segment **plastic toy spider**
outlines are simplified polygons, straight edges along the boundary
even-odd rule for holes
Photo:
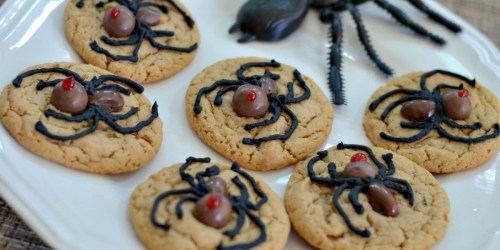
[[[239,10],[237,22],[230,29],[230,33],[240,31],[244,34],[237,42],[248,42],[256,39],[268,41],[282,39],[295,31],[301,24],[309,7],[320,9],[320,18],[323,23],[330,24],[330,47],[328,63],[329,65],[328,82],[332,95],[333,104],[340,105],[345,104],[343,81],[341,73],[342,25],[340,13],[348,9],[355,23],[359,39],[369,57],[380,71],[389,76],[393,75],[393,70],[381,60],[371,44],[368,34],[357,6],[366,2],[373,2],[392,16],[395,20],[415,33],[439,45],[445,44],[445,40],[438,36],[433,34],[413,21],[400,9],[384,0],[286,0],[268,1],[264,0],[250,0]],[[461,32],[460,27],[437,13],[424,4],[422,0],[409,0],[410,3],[434,21],[454,32]]]
[[[303,89],[304,93],[302,95],[295,97],[294,83],[290,82],[287,85],[288,91],[287,95],[273,93],[268,95],[269,103],[269,112],[274,113],[271,118],[252,124],[245,125],[244,129],[249,131],[257,127],[267,126],[277,122],[283,112],[290,117],[291,121],[290,129],[284,134],[276,134],[256,139],[252,138],[243,138],[242,143],[249,145],[258,145],[264,142],[274,140],[287,140],[295,130],[298,124],[298,120],[293,111],[288,108],[287,104],[297,103],[309,98],[311,94],[309,87],[308,87],[297,69],[293,73],[299,87]],[[281,66],[278,62],[272,60],[269,62],[264,62],[248,63],[241,66],[237,71],[238,80],[229,80],[225,79],[216,81],[211,85],[207,87],[201,88],[197,95],[194,107],[195,114],[201,113],[202,109],[200,102],[202,96],[220,87],[214,100],[215,106],[220,106],[223,101],[221,96],[230,91],[234,91],[243,84],[250,84],[260,86],[259,80],[265,76],[274,80],[278,80],[281,76],[272,73],[266,69],[263,75],[244,76],[244,72],[251,67],[271,67],[276,68]]]
[[[336,165],[332,162],[328,163],[327,167],[330,177],[318,177],[314,171],[314,164],[323,159],[328,155],[328,151],[321,151],[309,161],[307,167],[309,176],[312,181],[324,185],[335,186],[337,187],[333,195],[333,202],[335,207],[346,223],[350,230],[363,237],[369,237],[372,233],[367,229],[362,230],[354,226],[342,207],[339,202],[339,198],[346,189],[350,189],[349,194],[349,199],[356,213],[361,214],[364,212],[364,207],[358,200],[359,193],[367,190],[370,184],[375,183],[381,183],[387,188],[395,190],[404,196],[408,200],[410,205],[413,206],[414,200],[413,190],[408,182],[404,180],[392,177],[396,169],[392,161],[393,155],[390,153],[381,156],[387,165],[387,167],[381,162],[376,157],[371,149],[365,146],[339,143],[337,149],[342,150],[347,149],[364,151],[378,168],[378,172],[374,178],[370,177],[362,178],[351,177],[347,178],[341,176],[336,170]]]
[[[41,133],[52,139],[64,141],[77,139],[93,132],[97,129],[100,121],[103,121],[116,131],[123,134],[128,134],[138,132],[144,127],[152,123],[158,116],[158,109],[156,101],[152,107],[151,115],[148,119],[138,122],[134,127],[122,127],[116,122],[120,120],[125,120],[138,113],[138,108],[133,107],[127,112],[123,114],[112,114],[102,107],[95,105],[88,105],[84,112],[78,115],[67,115],[52,109],[45,110],[44,115],[48,117],[52,117],[70,122],[83,122],[92,121],[92,126],[73,135],[65,136],[51,134],[40,120],[35,125],[35,129]],[[112,90],[125,95],[130,95],[130,90],[117,84],[102,84],[109,81],[122,83],[140,94],[144,91],[142,86],[128,79],[112,75],[102,75],[97,78],[95,76],[89,81],[84,80],[80,75],[70,70],[62,68],[43,68],[39,69],[30,70],[19,75],[13,80],[13,85],[18,88],[24,78],[40,73],[59,73],[69,77],[74,77],[75,80],[83,85],[88,95],[91,96],[99,90]],[[49,81],[39,81],[36,87],[38,91],[48,87],[54,87],[64,79],[57,79]]]
[[[232,163],[231,170],[240,175],[232,178],[232,182],[240,189],[241,195],[230,195],[229,199],[231,203],[233,211],[237,214],[236,225],[233,229],[223,232],[223,234],[229,237],[234,237],[240,232],[245,222],[246,217],[258,226],[260,233],[256,239],[250,242],[237,244],[230,246],[224,246],[220,244],[217,249],[221,250],[240,249],[248,249],[256,246],[266,240],[267,236],[265,226],[261,219],[252,213],[252,211],[258,211],[263,204],[267,202],[268,198],[262,190],[258,186],[254,179],[240,168],[236,163]],[[199,158],[189,157],[186,161],[180,168],[179,173],[183,181],[189,183],[190,187],[185,189],[171,190],[162,193],[155,198],[150,217],[152,224],[165,230],[169,230],[171,224],[158,222],[156,218],[157,211],[160,204],[164,199],[173,195],[183,195],[176,204],[176,214],[179,219],[183,219],[183,214],[182,207],[183,203],[188,201],[195,202],[199,200],[210,192],[204,178],[219,175],[219,167],[214,165],[205,169],[205,171],[197,172],[194,177],[185,172],[192,163],[209,163],[211,158]],[[248,181],[259,198],[257,202],[253,203],[249,201],[249,194],[248,189],[245,184],[241,181],[239,176],[241,176]]]
[[[161,37],[170,37],[174,36],[174,32],[166,30],[154,30],[146,24],[136,18],[136,25],[135,29],[128,39],[124,40],[115,40],[105,36],[100,37],[102,42],[112,46],[135,46],[132,55],[113,55],[107,50],[99,46],[96,41],[90,42],[90,47],[95,51],[111,58],[116,61],[123,60],[134,62],[138,62],[138,53],[145,39],[149,41],[152,47],[162,50],[168,50],[180,52],[189,53],[197,49],[198,45],[195,43],[188,47],[180,47],[164,45],[156,41],[156,38]],[[106,1],[102,1],[96,4],[96,8],[102,8],[111,2],[115,1],[131,10],[135,15],[140,7],[155,7],[165,14],[169,12],[169,8],[165,5],[139,0],[110,0]],[[190,16],[184,11],[172,0],[165,0],[173,6],[183,17],[187,25],[192,29],[194,26],[194,22]],[[76,5],[76,7],[80,8],[84,7],[84,0],[80,0]]]
[[[384,100],[396,94],[404,94],[407,95],[389,104],[384,110],[380,117],[383,121],[394,108],[408,101],[415,100],[429,100],[434,102],[436,106],[434,114],[428,119],[424,121],[414,122],[407,122],[403,121],[399,124],[402,128],[421,129],[421,131],[414,135],[409,137],[394,137],[383,132],[379,135],[384,139],[397,142],[403,142],[408,143],[418,141],[427,135],[431,130],[436,129],[440,136],[446,137],[451,140],[466,143],[475,143],[498,137],[500,134],[499,124],[493,124],[493,132],[476,138],[469,138],[452,135],[443,128],[441,124],[444,123],[454,128],[476,130],[483,126],[480,122],[471,125],[465,124],[459,124],[445,114],[444,110],[445,106],[442,95],[441,90],[448,89],[463,89],[463,83],[459,87],[442,83],[436,86],[431,92],[426,85],[427,78],[439,73],[455,77],[463,80],[470,87],[475,87],[475,79],[470,80],[463,76],[450,72],[442,70],[436,70],[423,74],[420,80],[420,86],[421,90],[406,89],[402,88],[388,92],[372,102],[369,107],[371,111],[375,110]]]

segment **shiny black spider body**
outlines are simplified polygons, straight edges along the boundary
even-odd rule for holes
[[[337,172],[335,163],[329,162],[327,166],[329,177],[319,177],[314,171],[314,164],[323,159],[328,155],[328,151],[321,151],[309,161],[307,167],[309,177],[312,181],[322,185],[335,186],[336,188],[333,197],[333,202],[335,207],[346,223],[350,230],[363,237],[369,237],[371,234],[368,229],[360,229],[354,226],[342,207],[339,202],[339,198],[345,190],[350,189],[348,197],[356,213],[361,214],[364,212],[364,207],[358,200],[359,193],[365,191],[371,183],[380,183],[388,188],[396,191],[403,195],[413,207],[414,199],[414,194],[411,186],[407,181],[390,176],[395,173],[396,169],[392,161],[393,155],[390,153],[381,156],[386,165],[379,161],[371,149],[365,146],[339,143],[337,149],[342,150],[347,149],[364,151],[378,168],[378,174],[373,178],[369,177],[365,178],[355,178],[357,177],[344,178]]]
[[[310,97],[311,93],[309,88],[306,84],[298,70],[293,72],[297,84],[290,82],[287,85],[288,92],[286,95],[280,94],[269,94],[268,97],[270,103],[269,110],[273,115],[271,118],[251,124],[247,124],[243,129],[249,131],[255,128],[269,125],[277,122],[283,112],[291,118],[291,125],[287,132],[283,134],[276,134],[260,138],[243,138],[242,143],[249,145],[258,145],[264,142],[274,140],[285,140],[289,138],[295,130],[298,124],[298,119],[291,109],[286,105],[304,101]],[[200,102],[201,98],[206,94],[218,89],[214,104],[219,107],[223,101],[222,96],[230,91],[234,91],[243,84],[252,84],[260,87],[259,80],[265,76],[274,80],[278,80],[280,75],[271,73],[267,68],[263,75],[244,76],[244,72],[251,67],[265,67],[276,68],[281,66],[278,62],[272,60],[269,62],[264,62],[248,63],[241,66],[237,71],[238,80],[229,80],[225,79],[216,81],[212,85],[200,89],[196,98],[194,109],[195,114],[201,113],[202,109]],[[295,86],[300,87],[304,92],[299,96],[295,96]]]
[[[402,88],[391,91],[381,96],[372,102],[369,107],[371,111],[375,110],[383,101],[392,96],[398,94],[404,94],[405,96],[391,103],[385,108],[380,117],[383,121],[387,117],[392,110],[398,106],[408,101],[417,100],[428,100],[432,101],[436,104],[435,113],[430,119],[420,122],[407,122],[403,121],[399,124],[402,128],[417,129],[421,129],[421,131],[414,135],[409,137],[394,137],[383,132],[379,135],[384,139],[392,141],[409,143],[417,141],[425,137],[431,131],[435,129],[442,136],[454,141],[466,143],[475,143],[498,137],[500,134],[499,124],[494,124],[492,132],[483,136],[472,138],[456,136],[448,132],[442,125],[443,123],[453,128],[461,129],[476,130],[483,126],[479,121],[472,125],[466,124],[459,124],[445,114],[443,106],[442,90],[451,89],[463,89],[463,83],[459,86],[454,86],[443,83],[437,85],[432,91],[427,87],[426,82],[428,78],[438,73],[455,77],[464,81],[471,88],[475,87],[475,79],[469,80],[463,76],[450,72],[442,70],[434,70],[422,75],[420,81],[420,86],[421,90],[407,89]]]
[[[302,22],[305,11],[310,7],[319,9],[322,23],[330,24],[330,50],[328,56],[329,71],[327,80],[332,94],[332,100],[334,104],[339,105],[345,104],[343,81],[341,73],[342,56],[342,24],[340,12],[348,10],[355,23],[359,39],[369,57],[380,71],[389,76],[393,75],[393,70],[385,63],[379,57],[371,43],[360,13],[356,6],[368,2],[372,2],[387,12],[399,23],[419,35],[439,45],[445,44],[445,40],[438,36],[433,34],[412,20],[400,9],[385,0],[276,0],[272,1],[260,0],[250,0],[240,9],[237,22],[230,28],[230,33],[240,31],[244,34],[237,42],[245,42],[257,39],[262,40],[277,40],[285,37],[299,27],[298,22]],[[431,9],[421,0],[407,0],[434,21],[454,32],[460,32],[461,28],[456,24],[448,20]],[[263,36],[258,32],[278,34]],[[263,16],[258,20],[252,20],[259,16]],[[273,39],[260,39],[262,37]],[[253,26],[246,23],[254,23]]]
[[[120,133],[125,134],[135,133],[152,123],[158,116],[158,109],[156,101],[152,107],[151,114],[148,119],[138,122],[134,127],[123,127],[116,122],[120,120],[125,120],[138,113],[138,108],[133,107],[127,112],[123,114],[112,114],[102,107],[89,104],[84,112],[78,115],[68,115],[52,109],[45,110],[44,115],[48,117],[52,117],[70,122],[83,122],[92,121],[92,125],[88,128],[75,134],[66,136],[57,135],[50,132],[40,120],[35,125],[35,129],[41,133],[52,139],[64,141],[78,139],[95,131],[98,127],[100,120],[109,125],[112,129]],[[27,71],[17,76],[13,81],[14,87],[19,87],[24,78],[40,73],[57,73],[62,74],[68,77],[74,77],[76,81],[80,83],[84,86],[86,91],[89,96],[93,95],[96,91],[103,90],[112,90],[125,95],[130,95],[131,91],[129,89],[115,83],[102,84],[108,82],[117,82],[129,87],[134,91],[139,93],[143,93],[143,87],[131,80],[113,75],[102,75],[98,77],[94,77],[88,82],[78,74],[70,70],[62,68],[42,68]],[[37,90],[41,90],[47,87],[54,87],[64,79],[57,79],[49,81],[40,81],[36,86]]]
[[[198,46],[196,42],[188,47],[181,47],[165,45],[156,41],[156,38],[161,37],[171,37],[175,35],[174,31],[162,30],[154,30],[146,24],[136,18],[136,28],[127,40],[117,40],[104,36],[100,38],[102,42],[112,46],[135,46],[132,55],[115,55],[103,48],[95,41],[91,42],[90,46],[95,52],[103,54],[116,61],[123,60],[134,62],[138,62],[138,53],[144,40],[150,41],[151,46],[161,50],[168,50],[186,53],[189,53],[197,49]],[[140,0],[109,0],[105,1],[102,1],[96,4],[96,8],[102,8],[106,5],[112,2],[116,2],[121,5],[126,7],[136,14],[139,8],[144,7],[151,7],[159,9],[163,13],[167,14],[170,10],[166,5]],[[171,4],[183,17],[188,27],[192,29],[194,26],[194,20],[173,1],[175,0],[164,0]],[[84,0],[80,0],[76,5],[79,9],[84,6]]]
[[[240,195],[230,195],[229,199],[231,203],[233,211],[237,214],[236,225],[233,229],[222,232],[228,237],[234,237],[240,232],[245,222],[246,216],[252,222],[256,224],[260,231],[259,236],[253,241],[246,243],[241,243],[229,246],[225,246],[221,243],[218,247],[219,250],[248,249],[256,246],[265,241],[267,237],[265,225],[260,218],[254,215],[252,211],[258,211],[262,205],[266,203],[268,199],[266,195],[258,186],[254,179],[240,168],[236,163],[233,163],[230,170],[239,174],[231,179],[232,183],[238,187],[240,191]],[[189,184],[189,188],[166,191],[160,194],[155,198],[151,212],[150,219],[154,226],[158,227],[165,230],[169,230],[171,224],[159,222],[156,218],[157,211],[162,200],[173,195],[182,195],[177,202],[175,207],[177,217],[182,220],[183,216],[182,206],[186,201],[195,202],[207,195],[210,191],[204,179],[219,175],[220,168],[215,165],[207,168],[203,171],[197,172],[193,177],[185,171],[194,163],[209,163],[211,158],[199,158],[189,157],[184,164],[180,167],[179,172],[181,179]],[[255,203],[249,201],[250,195],[247,187],[240,178],[240,176],[247,180],[251,185],[253,189],[259,200]]]

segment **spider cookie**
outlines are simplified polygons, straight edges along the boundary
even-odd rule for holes
[[[406,158],[381,148],[339,143],[337,146],[317,153],[314,157],[298,163],[287,184],[285,196],[285,207],[295,230],[307,241],[317,249],[427,249],[443,236],[448,226],[450,206],[447,195],[436,179],[426,170]]]
[[[246,168],[256,170],[269,170],[282,168],[306,158],[316,150],[326,139],[331,129],[333,120],[333,110],[328,100],[316,84],[309,78],[290,66],[279,63],[273,60],[258,58],[235,58],[219,62],[205,69],[193,79],[186,93],[186,110],[189,122],[200,138],[208,145],[221,154]]]
[[[45,158],[72,168],[90,172],[105,174],[115,174],[136,170],[148,162],[158,151],[162,141],[162,123],[158,116],[157,103],[152,106],[148,99],[142,95],[143,87],[133,81],[113,75],[106,71],[91,65],[68,63],[50,63],[30,67],[20,74],[5,88],[0,97],[0,118],[4,126],[19,143],[32,152]]]
[[[500,104],[494,94],[473,80],[451,72],[440,70],[436,70],[425,73],[421,72],[408,74],[395,79],[379,89],[373,94],[368,103],[365,114],[364,126],[367,136],[376,145],[396,152],[408,158],[433,173],[447,173],[459,171],[479,166],[493,155],[500,144]]]
[[[221,250],[238,249],[282,249],[287,241],[290,229],[290,223],[280,198],[262,181],[241,170],[238,164],[211,163],[209,158],[197,158],[189,157],[184,164],[177,164],[163,169],[138,186],[132,194],[129,203],[129,215],[136,234],[148,249],[165,249],[166,245],[170,249],[217,249]]]
[[[184,68],[194,59],[200,39],[199,31],[190,14],[182,4],[175,0],[70,0],[65,10],[65,33],[72,46],[85,61],[123,77],[129,78],[140,83],[148,83],[168,78]]]

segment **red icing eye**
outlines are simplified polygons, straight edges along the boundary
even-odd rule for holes
[[[250,91],[246,94],[246,98],[249,102],[253,102],[256,98],[257,96],[256,92],[252,91]]]
[[[110,17],[113,19],[117,18],[119,15],[120,14],[120,10],[117,8],[112,8],[111,12],[110,13]]]
[[[68,90],[72,90],[75,86],[75,80],[73,76],[71,76],[67,78],[62,81],[62,85],[63,89]]]
[[[206,204],[209,209],[214,209],[220,206],[221,202],[221,197],[215,194],[212,194],[207,197]]]
[[[460,97],[467,98],[469,95],[469,93],[467,89],[462,89],[458,91],[458,96]]]
[[[365,161],[367,161],[367,156],[365,154],[361,153],[357,153],[355,154],[351,157],[350,162]]]

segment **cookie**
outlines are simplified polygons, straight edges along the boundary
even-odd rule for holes
[[[197,158],[189,157],[184,164],[176,164],[163,169],[138,186],[132,194],[129,203],[129,214],[135,233],[148,249],[165,249],[166,245],[170,249],[282,249],[287,241],[290,229],[290,223],[280,198],[262,181],[241,170],[238,164],[210,163],[210,158]]]
[[[315,247],[321,249],[427,249],[442,237],[446,230],[449,222],[449,213],[450,207],[447,195],[436,179],[426,170],[406,158],[381,148],[341,143],[334,147],[320,152],[314,157],[298,163],[287,184],[285,196],[285,205],[294,229],[309,243]]]
[[[158,117],[157,103],[152,106],[148,99],[140,94],[143,90],[142,86],[130,80],[113,75],[106,71],[91,65],[68,63],[48,63],[28,68],[7,85],[0,96],[0,119],[6,129],[19,143],[32,152],[50,160],[75,169],[102,174],[114,174],[132,171],[144,166],[158,151],[162,141],[162,122]]]
[[[64,22],[66,36],[71,45],[86,62],[107,70],[122,77],[129,78],[140,83],[149,83],[168,78],[178,72],[191,63],[196,54],[200,39],[198,28],[187,9],[179,1],[169,0],[143,0],[121,1],[81,0],[70,0],[66,8]]]
[[[369,100],[365,113],[364,128],[367,135],[374,145],[394,151],[408,158],[433,173],[447,173],[460,171],[478,166],[490,158],[496,151],[500,144],[499,130],[500,116],[500,105],[497,98],[489,90],[472,80],[451,72],[440,70],[412,73],[396,78],[377,90]]]
[[[331,130],[333,119],[333,110],[328,100],[317,85],[309,78],[290,66],[279,63],[273,60],[249,57],[224,60],[206,68],[191,81],[186,94],[186,111],[189,122],[200,138],[209,146],[224,156],[246,168],[254,170],[269,170],[282,168],[306,158],[325,142]]]

